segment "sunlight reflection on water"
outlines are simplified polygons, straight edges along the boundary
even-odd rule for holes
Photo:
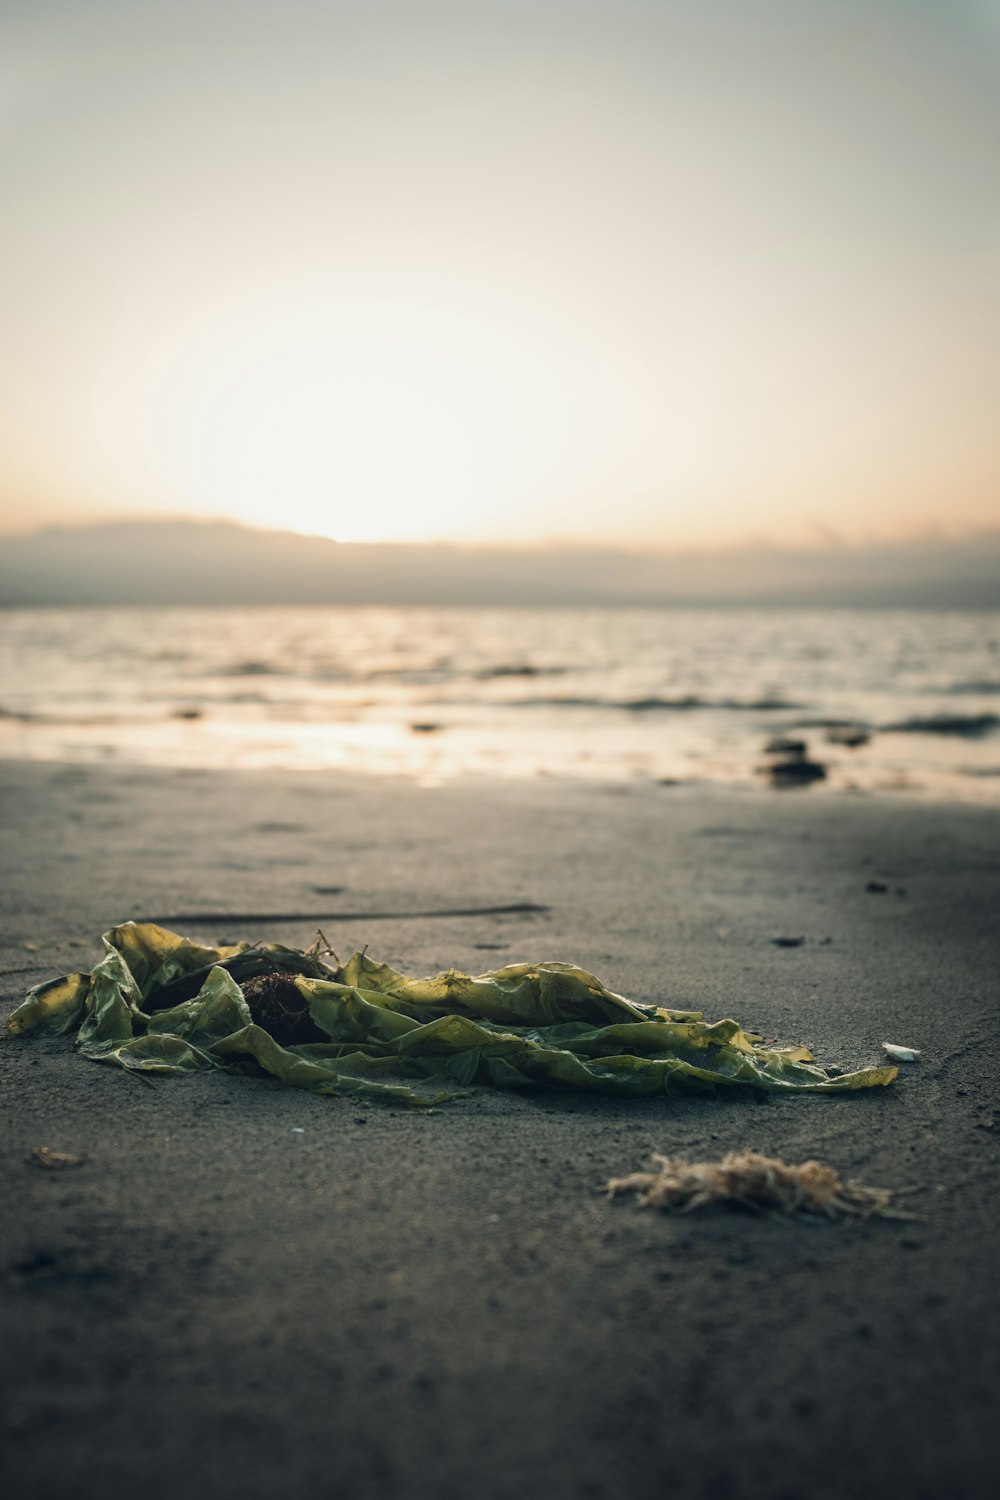
[[[838,611],[318,608],[19,610],[0,615],[0,755],[22,758],[131,761],[176,766],[360,770],[437,782],[461,775],[724,781],[749,786],[766,785],[764,743],[774,735],[804,739],[809,757],[826,765],[824,788],[895,791],[996,802],[1000,796],[1000,615]],[[829,742],[838,725],[865,726],[871,739],[855,748]]]

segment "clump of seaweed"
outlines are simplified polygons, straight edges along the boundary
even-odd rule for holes
[[[253,1020],[281,1044],[286,1046],[317,1041],[329,1041],[328,1037],[314,1022],[310,1013],[309,1001],[288,974],[275,970],[247,980],[241,987]]]
[[[892,1192],[843,1180],[834,1169],[815,1160],[793,1165],[749,1150],[728,1153],[720,1162],[691,1162],[654,1153],[652,1162],[655,1169],[610,1180],[606,1188],[609,1198],[634,1190],[641,1205],[672,1212],[688,1212],[718,1204],[765,1214],[819,1220],[845,1217],[866,1218],[873,1216],[908,1218],[890,1207]]]
[[[80,1055],[133,1070],[180,1074],[219,1067],[242,1068],[248,1058],[285,1083],[323,1093],[351,1093],[419,1107],[464,1096],[476,1082],[502,1088],[560,1086],[630,1097],[741,1086],[785,1093],[841,1092],[891,1084],[899,1065],[885,1064],[845,1073],[820,1066],[806,1046],[775,1047],[729,1018],[709,1023],[700,1013],[630,1000],[586,971],[565,962],[517,963],[475,976],[452,969],[427,977],[411,977],[358,951],[341,965],[321,935],[306,951],[271,943],[208,946],[151,923],[126,922],[104,934],[105,956],[89,974],[75,972],[34,987],[6,1022],[9,1035],[74,1035]],[[385,1079],[390,1073],[420,1080],[421,1088]]]

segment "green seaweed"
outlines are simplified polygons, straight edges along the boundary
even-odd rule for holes
[[[806,1047],[769,1047],[730,1019],[707,1023],[700,1013],[634,1003],[576,966],[561,963],[517,964],[475,977],[453,970],[428,978],[412,978],[357,952],[343,965],[327,965],[315,947],[302,951],[270,943],[211,948],[152,924],[126,922],[104,934],[105,956],[89,975],[75,974],[35,987],[7,1022],[11,1035],[73,1033],[82,1056],[142,1073],[182,1073],[232,1066],[274,1076],[287,1085],[323,1094],[347,1094],[424,1107],[464,1096],[477,1083],[502,1088],[557,1086],[628,1097],[738,1085],[779,1092],[842,1092],[891,1083],[899,1069],[885,1065],[842,1074],[819,1066]],[[284,1046],[254,1019],[240,983],[270,973],[289,977],[323,1040]]]

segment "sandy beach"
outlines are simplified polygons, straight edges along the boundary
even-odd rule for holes
[[[485,969],[523,958],[573,960],[631,997],[738,1019],[767,1036],[810,1044],[822,1062],[851,1067],[881,1061],[884,1039],[923,1049],[893,1087],[843,1097],[730,1095],[624,1101],[485,1090],[430,1115],[321,1097],[225,1073],[147,1083],[75,1057],[67,1040],[3,1039],[3,1444],[10,1497],[49,1500],[71,1494],[437,1500],[525,1496],[812,1500],[874,1493],[967,1500],[992,1494],[1000,1347],[995,1269],[999,1175],[996,1094],[1000,810],[862,796],[825,797],[690,786],[463,781],[441,788],[334,774],[224,773],[11,763],[2,766],[9,874],[0,923],[3,1018],[34,982],[95,962],[100,931],[129,917],[151,918],[211,941],[268,937],[302,946],[321,925],[341,956],[359,946],[411,973]],[[703,1160],[746,1145],[796,1162],[814,1156],[876,1187],[921,1189],[903,1201],[920,1219],[825,1228],[725,1213],[670,1218],[602,1195],[607,1178],[640,1168],[655,1149]],[[36,1145],[84,1156],[82,1166],[46,1171],[28,1159]]]

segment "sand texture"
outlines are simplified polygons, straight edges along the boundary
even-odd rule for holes
[[[677,787],[477,783],[435,790],[371,778],[4,765],[6,872],[0,935],[4,1019],[32,983],[95,962],[101,930],[129,917],[155,918],[210,941],[260,937],[303,945],[320,924],[342,956],[358,946],[414,974],[540,958],[575,961],[638,999],[736,1017],[771,1038],[811,1044],[819,1060],[846,1068],[881,1062],[883,1040],[922,1049],[893,1086],[840,1097],[732,1094],[633,1101],[486,1090],[430,1115],[313,1096],[266,1081],[222,1073],[144,1082],[75,1057],[65,1039],[1,1041],[3,1257],[0,1424],[7,1494],[17,1500],[138,1494],[145,1500],[336,1496],[351,1500],[522,1500],[522,1496],[814,1500],[883,1494],[955,1500],[992,1495],[1000,1349],[996,1265],[999,1182],[997,1105],[1000,812],[893,800]],[[715,1210],[681,1218],[606,1199],[604,1184],[646,1166],[653,1151],[703,1162],[745,1148],[797,1162],[816,1156],[845,1176],[890,1189],[922,1188],[904,1203],[923,1218],[818,1226]],[[48,1165],[35,1147],[83,1159]]]

